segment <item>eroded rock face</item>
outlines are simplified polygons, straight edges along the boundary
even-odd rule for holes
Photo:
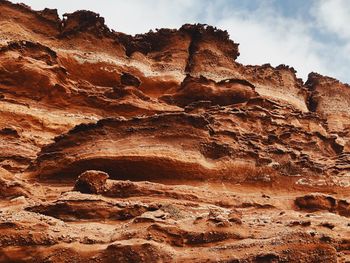
[[[81,10],[83,11],[77,11],[71,14],[63,14],[64,19],[62,23],[61,37],[66,37],[73,34],[77,34],[81,32],[89,32],[96,35],[101,37],[108,36],[111,32],[105,24],[104,18],[93,12],[89,11]]]
[[[299,208],[308,211],[315,211],[326,210],[333,213],[337,213],[343,216],[348,217],[349,217],[350,213],[350,202],[347,200],[338,200],[331,196],[321,195],[323,194],[310,194],[300,197],[296,198],[295,203]]]
[[[330,129],[336,131],[349,131],[350,109],[350,85],[344,84],[333,78],[322,76],[316,73],[310,73],[306,84],[309,88],[311,92],[311,96],[309,98],[309,106],[311,110],[316,112],[325,118],[326,118]]]
[[[199,78],[195,78],[188,75],[184,80],[178,90],[173,95],[166,95],[160,98],[167,102],[176,104],[182,107],[184,107],[192,103],[195,103],[199,101],[207,101],[211,103],[211,105],[219,105],[224,106],[246,102],[258,94],[254,91],[255,87],[250,83],[248,81],[236,79],[229,79],[221,81],[217,83],[202,76]]]
[[[277,262],[349,262],[350,234],[349,230],[350,142],[350,87],[332,78],[310,73],[307,82],[297,78],[294,68],[284,65],[273,67],[269,64],[253,66],[243,65],[235,61],[239,55],[238,44],[231,40],[227,32],[208,25],[187,24],[178,29],[161,29],[133,36],[110,30],[98,14],[81,10],[60,18],[54,9],[35,11],[24,5],[0,0],[0,262]]]

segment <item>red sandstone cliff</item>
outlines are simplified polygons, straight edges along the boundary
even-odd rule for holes
[[[338,262],[349,260],[350,233],[349,228],[350,204],[348,193],[350,182],[350,87],[336,80],[312,72],[305,83],[296,77],[295,70],[288,66],[248,66],[237,63],[238,45],[231,40],[226,32],[207,25],[185,25],[178,29],[162,29],[144,34],[132,36],[110,30],[99,15],[88,11],[77,11],[60,19],[56,10],[33,11],[29,7],[0,0],[0,165],[0,188],[2,197],[0,215],[0,262],[35,262],[174,262]]]

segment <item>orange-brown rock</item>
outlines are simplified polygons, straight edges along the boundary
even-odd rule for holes
[[[110,176],[106,173],[99,171],[92,170],[88,170],[79,175],[74,187],[74,190],[84,193],[97,194],[103,193],[105,189],[105,185],[107,180]]]
[[[327,77],[322,76],[316,73],[310,73],[306,84],[310,90],[311,94],[309,97],[309,109],[318,113],[326,119],[330,130],[336,132],[342,132],[349,136],[350,106],[350,87],[348,84],[344,84],[333,78]],[[342,146],[346,148],[346,151],[349,151],[349,145],[347,145],[345,139]],[[341,138],[338,139],[341,141]]]
[[[239,55],[238,44],[231,40],[227,32],[208,25],[187,24],[178,29],[162,29],[132,36],[109,29],[101,16],[90,11],[80,10],[60,18],[55,8],[36,11],[25,5],[0,0],[0,197],[0,262],[345,262],[350,261],[349,201],[350,173],[350,86],[328,77],[311,72],[306,82],[297,78],[295,69],[285,65],[273,67],[269,64],[252,66],[239,64],[236,60]]]
[[[171,104],[173,103],[183,107],[187,106],[187,105],[201,101],[207,101],[211,103],[211,105],[218,105],[225,106],[239,103],[246,102],[251,98],[256,96],[258,94],[254,91],[255,87],[246,80],[232,79],[223,80],[217,83],[202,76],[198,79],[187,75],[178,90],[176,90],[174,94],[168,95],[164,95],[161,99]]]
[[[350,202],[346,200],[338,200],[332,197],[333,196],[328,196],[321,194],[310,194],[296,198],[295,203],[299,208],[308,211],[313,211],[326,210],[330,212],[337,213],[338,213],[343,216],[349,217],[350,215]]]

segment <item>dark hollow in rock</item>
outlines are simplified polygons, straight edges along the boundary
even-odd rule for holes
[[[310,211],[314,211],[327,210],[327,211],[341,215],[341,216],[350,217],[350,204],[347,200],[343,200],[335,199],[334,197],[325,195],[323,194],[309,194],[304,196],[298,197],[295,199],[295,203],[297,207],[303,210]]]
[[[121,76],[121,84],[126,86],[130,86],[139,87],[141,83],[141,81],[136,77],[129,73],[123,73]]]
[[[11,127],[6,127],[0,130],[0,132],[1,135],[7,135],[17,137],[19,137],[19,135],[16,129],[15,129]]]
[[[337,209],[338,213],[343,216],[348,217],[350,217],[350,203],[346,200],[339,200],[338,202]]]
[[[295,203],[298,207],[304,210],[311,211],[326,210],[331,211],[335,208],[336,204],[336,200],[332,197],[321,194],[310,194],[300,197],[296,198]]]
[[[280,258],[279,255],[278,255],[274,253],[268,253],[266,254],[261,254],[257,255],[254,262],[269,263],[275,263],[280,262]]]

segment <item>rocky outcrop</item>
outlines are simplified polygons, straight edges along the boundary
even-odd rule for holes
[[[73,221],[78,222],[82,220],[88,220],[92,221],[99,220],[129,220],[141,215],[148,211],[155,211],[158,209],[157,205],[140,204],[139,202],[132,203],[120,202],[112,202],[101,199],[82,196],[75,195],[74,197],[63,198],[52,203],[46,203],[26,208],[27,211],[38,213],[66,221]]]
[[[112,119],[104,119],[89,127],[80,128],[56,139],[56,143],[47,146],[32,167],[40,177],[59,176],[75,176],[87,169],[101,170],[109,173],[111,177],[118,179],[140,179],[165,178],[175,176],[197,178],[212,177],[219,172],[218,167],[204,157],[200,151],[201,146],[208,138],[210,129],[208,120],[201,116],[180,113],[178,114],[165,114],[143,118],[135,118],[130,120]],[[71,159],[71,155],[66,155],[65,151],[74,152],[75,157]],[[173,140],[176,136],[181,138],[181,144]],[[113,147],[123,141],[124,147]],[[104,141],[104,134],[108,134],[108,140]],[[98,148],[91,146],[99,141]],[[163,145],[159,145],[159,139],[163,141]],[[77,145],[76,138],[81,142]],[[161,150],[163,155],[158,155]]]
[[[309,184],[317,187],[316,180],[324,180],[323,184],[340,186],[347,182],[336,176],[340,173],[346,173],[348,166],[343,166],[336,160],[341,150],[331,134],[327,134],[326,127],[315,123],[316,117],[287,108],[292,114],[286,112],[286,108],[277,103],[271,104],[252,97],[247,102],[233,105],[225,109],[208,106],[204,109],[200,104],[189,104],[186,108],[187,113],[160,114],[156,116],[135,118],[127,120],[121,119],[104,119],[92,125],[79,125],[68,133],[57,137],[54,143],[43,148],[36,161],[32,163],[29,170],[34,176],[55,178],[65,176],[75,177],[87,169],[95,169],[107,172],[115,179],[130,179],[153,180],[166,179],[174,176],[184,179],[209,179],[217,181],[277,183],[284,180],[283,176],[288,176],[295,184],[302,185]],[[298,141],[295,140],[294,133],[298,134]],[[264,108],[260,107],[261,103],[265,103]],[[191,99],[191,95],[183,98]],[[180,143],[173,138],[179,138]],[[209,98],[214,101],[215,96]],[[256,131],[253,135],[250,130]],[[266,109],[271,108],[271,113]],[[330,158],[324,161],[324,157]],[[310,179],[315,181],[305,181]]]
[[[77,11],[71,14],[63,14],[64,19],[63,19],[61,28],[60,37],[67,37],[71,35],[76,34],[83,32],[83,33],[88,32],[102,38],[102,37],[106,37],[111,36],[111,32],[105,24],[104,18],[93,12],[89,11],[81,10],[82,11]]]
[[[80,175],[79,176],[75,184],[74,189],[75,190],[84,193],[99,194],[104,192],[105,188],[105,183],[109,176],[108,174],[100,171],[88,170],[90,171],[86,171]]]
[[[242,68],[244,79],[246,79],[255,85],[256,90],[260,96],[278,100],[288,104],[303,112],[308,112],[307,104],[307,100],[308,96],[307,90],[304,86],[302,80],[297,78],[295,69],[291,67],[284,65],[280,65],[275,68],[268,64],[260,66],[248,66]]]
[[[338,200],[331,196],[328,196],[320,194],[311,194],[296,198],[295,203],[299,208],[308,211],[315,211],[326,210],[333,213],[337,213],[343,216],[349,217],[350,215],[350,202],[346,200]]]
[[[349,236],[350,138],[349,86],[331,78],[311,72],[306,82],[297,78],[295,70],[291,66],[243,65],[235,61],[239,55],[238,44],[231,40],[227,32],[208,25],[187,24],[178,29],[160,29],[132,36],[109,29],[100,15],[82,10],[59,17],[55,8],[36,11],[25,5],[0,0],[0,197],[0,262],[307,262],[349,262]]]
[[[342,132],[349,136],[350,127],[348,126],[350,118],[350,87],[348,84],[344,84],[333,78],[323,76],[316,73],[310,73],[307,81],[306,85],[309,89],[311,93],[309,100],[309,109],[318,113],[325,118],[326,118],[330,129],[336,132]]]
[[[181,84],[178,90],[177,89],[173,95],[164,95],[161,99],[171,104],[172,103],[176,104],[182,107],[188,106],[189,104],[201,101],[208,101],[212,105],[219,105],[224,106],[246,102],[251,98],[258,94],[254,91],[255,87],[250,83],[248,81],[236,79],[229,79],[221,81],[217,83],[202,76],[199,78],[195,78],[188,75]]]

